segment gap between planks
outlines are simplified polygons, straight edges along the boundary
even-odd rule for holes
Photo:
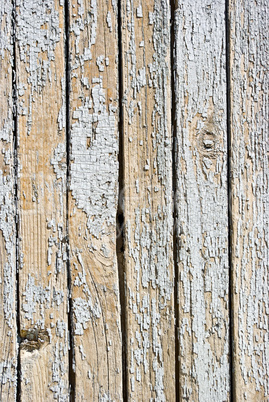
[[[123,107],[122,103],[123,97],[123,70],[122,39],[121,24],[122,20],[121,15],[121,0],[118,0],[118,22],[117,26],[118,32],[118,57],[119,101],[118,122],[119,142],[118,165],[119,163],[118,184],[118,200],[116,230],[116,248],[118,272],[119,288],[121,323],[122,351],[122,400],[127,402],[128,398],[127,384],[126,343],[126,298],[125,273],[124,242],[125,219],[123,202],[125,196],[124,169],[124,142],[123,137],[124,133],[123,128]]]
[[[16,309],[17,337],[18,348],[17,349],[17,388],[16,401],[19,402],[21,401],[21,370],[20,347],[21,340],[20,335],[20,300],[19,293],[20,295],[19,276],[19,224],[18,201],[18,159],[17,155],[18,143],[18,113],[17,104],[18,100],[17,91],[16,78],[17,74],[16,61],[17,57],[16,44],[16,0],[12,0],[12,25],[13,47],[13,62],[12,71],[13,113],[13,149],[14,153],[13,157],[14,163],[14,196],[15,212],[16,244],[16,259],[15,257],[16,265]]]
[[[177,261],[178,246],[177,225],[178,212],[176,207],[175,196],[177,189],[176,171],[177,161],[176,151],[177,147],[176,118],[176,104],[174,87],[175,89],[175,66],[176,62],[175,55],[175,34],[174,30],[175,10],[175,0],[170,0],[170,48],[171,90],[171,122],[172,144],[172,184],[173,206],[173,252],[174,274],[174,285],[175,329],[175,401],[180,402],[179,363],[179,335],[178,337],[179,326],[178,289],[179,273]]]
[[[229,0],[225,0],[225,24],[226,46],[226,94],[227,122],[227,187],[228,209],[228,253],[229,275],[229,347],[230,369],[230,401],[233,402],[234,398],[233,369],[233,320],[234,320],[232,308],[233,304],[233,296],[232,289],[233,291],[232,274],[232,252],[231,248],[232,240],[231,235],[232,229],[232,203],[231,172],[231,101],[230,96],[231,92],[230,73],[230,31],[229,8]]]
[[[66,227],[67,257],[66,266],[67,272],[68,304],[67,302],[68,310],[68,314],[67,318],[68,322],[69,346],[69,385],[70,393],[69,397],[71,402],[75,400],[76,378],[74,367],[74,359],[73,355],[74,351],[74,337],[73,314],[73,308],[71,288],[70,254],[69,235],[69,194],[70,172],[70,118],[69,114],[70,96],[70,80],[71,78],[69,44],[70,37],[69,33],[70,27],[70,21],[69,12],[70,2],[69,0],[65,0],[64,4],[65,22],[65,77],[66,111],[65,120],[66,118],[66,164],[67,168],[66,173]]]

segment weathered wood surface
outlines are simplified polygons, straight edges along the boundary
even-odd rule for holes
[[[180,400],[203,401],[207,400],[226,401],[230,399],[229,356],[229,277],[228,244],[227,139],[226,83],[225,0],[207,1],[197,0],[194,5],[191,0],[177,1],[175,13],[175,61],[174,70],[175,78],[176,190],[175,205],[177,238],[179,346],[179,366]]]
[[[68,400],[69,390],[68,367],[68,355],[67,286],[65,241],[66,235],[66,161],[65,102],[64,9],[62,0],[16,0],[16,59],[18,110],[18,151],[19,174],[18,181],[19,199],[18,203],[19,225],[19,289],[20,321],[21,401]]]
[[[230,121],[231,129],[231,198],[232,224],[232,276],[233,302],[232,306],[233,320],[233,349],[234,395],[236,401],[267,401],[269,397],[269,371],[268,328],[269,312],[268,304],[269,286],[268,272],[269,264],[269,190],[268,147],[269,142],[268,109],[268,33],[269,29],[268,18],[268,2],[264,0],[253,2],[249,0],[241,1],[231,0],[229,9],[230,27],[230,67],[231,101]]]
[[[126,368],[127,398],[132,401],[144,400],[171,401],[175,400],[175,356],[173,248],[172,191],[171,97],[170,42],[170,13],[168,1],[153,0],[145,2],[132,0],[121,2],[121,16],[123,95],[123,198],[124,226],[125,315]]]
[[[264,0],[212,0],[204,1],[132,0],[9,0],[0,2],[0,390],[0,401],[88,400],[97,401],[185,401],[264,401],[269,399],[268,305],[269,225],[268,108],[268,2]]]
[[[70,139],[70,186],[68,219],[69,223],[70,261],[71,273],[74,344],[75,400],[120,400],[122,393],[121,325],[120,320],[119,286],[116,247],[116,224],[118,181],[118,146],[119,142],[118,127],[119,104],[118,83],[118,49],[117,2],[110,0],[85,1],[73,1],[69,8],[70,28],[69,55],[70,59],[70,102],[69,106],[71,130]]]
[[[16,371],[17,363],[17,349],[16,300],[16,226],[15,219],[16,215],[15,202],[15,182],[13,128],[13,112],[14,108],[12,84],[12,69],[14,61],[12,16],[13,9],[11,1],[0,2],[0,27],[1,31],[0,44],[0,158],[0,400],[4,402],[16,399],[16,385],[17,375]]]

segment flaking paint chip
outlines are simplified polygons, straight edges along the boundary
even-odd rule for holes
[[[139,5],[137,8],[136,12],[137,18],[142,18],[143,16],[142,5]]]

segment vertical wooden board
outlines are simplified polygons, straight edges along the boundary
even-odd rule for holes
[[[268,155],[269,150],[268,123],[268,30],[269,5],[266,0],[252,1],[237,1],[231,0],[229,6],[230,28],[230,61],[231,107],[231,180],[232,234],[232,272],[233,302],[232,306],[233,318],[233,347],[234,393],[236,401],[264,401],[269,399],[269,364],[268,333],[269,307],[268,303],[269,285],[268,273],[269,261],[269,229],[269,178]]]
[[[21,399],[38,401],[51,400],[68,400],[69,394],[68,365],[68,333],[67,304],[68,296],[66,266],[66,153],[65,112],[64,2],[60,0],[17,0],[16,59],[18,102],[18,127],[19,145],[18,150],[19,172],[19,204],[20,237],[19,246],[20,260],[19,279],[20,301],[20,323]]]
[[[194,6],[191,0],[177,1],[175,12],[175,67],[176,139],[176,207],[178,285],[180,400],[204,401],[209,400],[226,401],[230,399],[229,356],[229,308],[228,233],[227,158],[226,82],[225,17],[225,0],[205,1],[197,0]]]
[[[0,43],[0,154],[0,401],[16,400],[16,390],[17,342],[16,307],[15,301],[16,295],[16,250],[15,201],[14,185],[15,181],[13,133],[12,71],[14,59],[12,33],[12,13],[13,9],[11,1],[0,2],[0,30],[1,34]]]
[[[70,186],[69,209],[70,247],[72,286],[72,299],[74,343],[75,397],[77,401],[88,400],[122,400],[122,372],[119,286],[116,247],[116,224],[118,181],[118,44],[117,19],[118,13],[116,1],[98,0],[80,0],[70,3],[70,38],[69,42],[71,79],[70,86]]]
[[[123,205],[125,224],[124,232],[125,256],[125,285],[126,309],[125,313],[126,341],[126,375],[128,400],[135,401],[141,400],[171,401],[175,400],[175,343],[173,245],[172,192],[171,102],[170,37],[170,10],[168,1],[154,0],[143,2],[139,0],[124,0],[121,7],[123,95],[123,138],[124,190]]]

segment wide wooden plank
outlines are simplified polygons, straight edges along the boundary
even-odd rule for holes
[[[228,401],[230,397],[229,354],[229,284],[228,249],[227,160],[226,75],[225,26],[225,0],[205,1],[199,0],[194,3],[190,0],[177,0],[175,14],[175,57],[176,147],[176,205],[178,286],[179,348],[179,364],[180,400],[205,401]]]
[[[20,319],[21,401],[68,400],[69,391],[68,368],[68,331],[67,308],[68,295],[66,265],[66,148],[65,121],[65,90],[64,5],[62,0],[17,0],[16,59],[18,102],[18,133],[19,139],[18,158],[20,170],[19,175],[19,240],[20,266],[19,272],[20,310]]]
[[[269,373],[268,328],[269,312],[268,300],[269,288],[268,269],[269,263],[269,177],[268,154],[269,150],[268,101],[268,59],[269,5],[267,0],[261,0],[254,2],[249,0],[239,1],[230,0],[229,10],[230,24],[230,62],[231,112],[230,122],[231,130],[231,179],[232,242],[233,328],[233,349],[234,395],[236,401],[264,401],[269,399]]]
[[[74,343],[75,397],[77,401],[88,400],[122,400],[122,370],[121,335],[118,274],[116,248],[116,225],[118,178],[118,89],[118,53],[117,2],[110,0],[78,0],[71,3],[69,12],[70,26],[70,34],[69,43],[71,80],[70,85],[70,181],[69,210],[70,246]]]
[[[175,400],[175,342],[173,253],[172,186],[171,102],[170,37],[170,13],[168,1],[152,0],[145,2],[139,0],[123,1],[121,5],[123,112],[123,178],[124,185],[122,206],[125,225],[124,234],[125,296],[126,300],[125,319],[126,341],[126,398],[133,401],[171,401]]]
[[[15,204],[15,182],[13,128],[13,116],[12,71],[14,61],[14,57],[12,36],[13,32],[12,25],[12,1],[0,2],[0,30],[1,34],[0,39],[0,400],[4,402],[12,400],[16,400],[16,384],[17,376],[16,372],[17,360],[17,349],[16,298],[16,228],[15,217],[16,213]]]

